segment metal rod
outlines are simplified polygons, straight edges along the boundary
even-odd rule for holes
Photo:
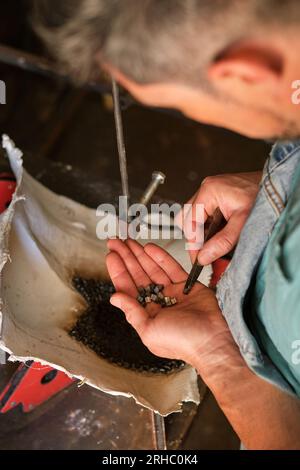
[[[6,360],[6,352],[0,349],[0,365],[5,365],[7,361]]]
[[[162,172],[158,171],[156,171],[152,173],[152,178],[150,183],[149,184],[140,200],[140,204],[146,205],[149,203],[153,196],[156,191],[161,184],[164,184],[166,176]]]
[[[128,199],[129,204],[129,197],[128,176],[127,169],[126,150],[125,148],[124,137],[122,119],[120,104],[119,89],[117,82],[112,78],[112,87],[114,107],[114,113],[116,130],[118,151],[119,157],[119,163],[121,176],[122,190],[123,196],[126,196]]]
[[[152,426],[153,432],[154,446],[156,450],[166,450],[167,448],[165,429],[164,417],[157,413],[153,411],[152,412]]]
[[[8,46],[0,44],[0,63],[4,63],[11,66],[17,67],[23,70],[34,73],[68,82],[71,82],[71,78],[62,72],[55,63],[37,55]],[[105,83],[89,81],[83,87],[99,93],[110,93],[110,85]]]

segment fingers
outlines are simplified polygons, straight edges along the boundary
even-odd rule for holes
[[[136,256],[132,251],[128,245],[121,240],[117,239],[113,239],[108,241],[108,248],[112,251],[118,253],[119,257],[123,260],[123,264],[124,264],[134,282],[137,287],[143,285],[150,285],[151,281],[150,277],[146,273]]]
[[[164,250],[156,245],[152,244],[148,244],[144,248],[135,241],[130,239],[125,243],[120,240],[110,240],[108,243],[108,248],[113,251],[107,257],[107,266],[117,291],[127,292],[131,295],[136,296],[136,286],[142,285],[146,285],[152,282],[159,284],[167,285],[171,282],[181,282],[185,280],[187,275],[178,262]]]
[[[192,221],[198,222],[205,223],[208,217],[213,214],[218,206],[218,201],[214,194],[211,183],[211,178],[207,178],[203,180],[203,181],[197,193],[191,198],[187,201],[186,206],[191,205],[190,211],[183,213],[183,211],[179,212],[175,219],[176,223],[183,229],[185,223],[188,219]],[[204,210],[204,215],[202,210],[202,209],[197,208],[197,206],[203,206]],[[201,222],[199,220],[199,213],[201,217]],[[203,215],[205,220],[202,220]]]
[[[185,209],[181,209],[175,217],[174,222],[177,226],[179,226],[183,231],[184,225],[184,220],[187,214],[184,210]],[[197,193],[186,202],[186,206],[192,206],[196,198],[198,193]],[[192,208],[193,207],[190,207],[190,211]]]
[[[126,243],[132,251],[153,283],[166,285],[170,283],[170,279],[164,271],[157,262],[151,258],[140,244],[133,240],[128,239]]]
[[[124,312],[127,320],[137,332],[142,339],[145,330],[150,320],[150,319],[145,309],[133,298],[128,295],[121,293],[117,293],[112,296],[110,300],[111,304],[120,309]]]
[[[134,297],[137,295],[137,290],[135,284],[124,263],[117,252],[112,252],[107,255],[106,260],[107,268],[111,279],[117,291],[123,292]]]
[[[190,246],[189,249],[189,253],[193,264],[198,254],[199,249],[202,248],[204,233],[204,224],[207,220],[214,212],[218,206],[218,202],[211,187],[210,179],[206,178],[203,182],[199,190],[188,202],[192,206],[188,212],[181,211],[176,219],[176,223],[183,228],[186,239]]]
[[[177,261],[170,255],[164,250],[156,245],[152,244],[149,244],[144,247],[146,253],[160,266],[169,278],[173,283],[177,283],[182,282],[186,280],[187,274]]]
[[[229,220],[225,227],[218,233],[208,241],[205,244],[198,255],[198,259],[200,264],[205,265],[210,264],[226,254],[230,253],[237,243],[242,229],[244,225],[248,215],[248,213],[235,213]]]
[[[203,243],[204,233],[204,224],[209,216],[203,209],[199,217],[201,221],[196,217],[200,214],[196,214],[195,208],[198,192],[186,203],[186,207],[190,206],[189,211],[185,210],[181,210],[175,219],[175,223],[183,230],[186,240],[189,245],[188,249],[192,264],[193,264]]]
[[[215,196],[211,181],[212,181],[213,177],[211,178],[205,178],[202,183],[198,192],[193,202],[192,207],[191,217],[192,221],[199,221],[199,214],[202,215],[200,210],[196,206],[200,206],[204,207],[204,222],[206,222],[207,218],[212,215],[217,208],[219,204],[217,199]]]

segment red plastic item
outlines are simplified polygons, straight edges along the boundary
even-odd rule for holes
[[[220,279],[223,273],[224,273],[230,262],[230,260],[225,258],[220,258],[214,262],[212,266],[213,268],[213,274],[211,279],[210,286],[212,288],[216,288],[216,286]]]
[[[15,179],[13,175],[9,173],[0,173],[0,213],[1,213],[5,210],[6,210],[10,203],[14,192],[16,187],[16,183]]]
[[[5,413],[11,410],[21,404],[23,412],[29,412],[74,382],[73,379],[69,378],[66,374],[49,366],[45,366],[37,362],[32,361],[28,361],[20,365],[0,395],[0,413]]]

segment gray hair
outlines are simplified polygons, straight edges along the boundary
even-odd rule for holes
[[[138,83],[148,83],[172,81],[197,85],[204,81],[208,65],[213,61],[230,45],[264,27],[267,23],[276,27],[278,22],[289,21],[300,22],[298,0],[220,0],[35,0],[34,17],[34,28],[44,40],[53,54],[58,58],[65,70],[79,82],[95,77],[99,68],[96,58],[104,63],[108,63]]]

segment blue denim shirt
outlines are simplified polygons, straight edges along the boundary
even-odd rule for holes
[[[275,226],[282,216],[291,193],[294,175],[300,163],[300,141],[276,143],[265,166],[259,192],[255,204],[242,232],[231,263],[221,279],[217,287],[217,296],[220,307],[236,342],[244,359],[251,370],[261,377],[288,392],[294,393],[294,390],[270,358],[261,348],[257,339],[249,329],[247,318],[248,312],[248,297],[251,284],[256,273]]]

